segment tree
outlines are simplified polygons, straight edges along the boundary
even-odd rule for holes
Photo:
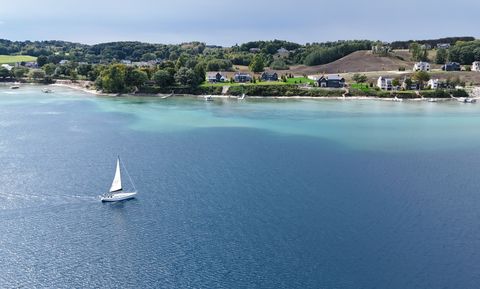
[[[264,60],[262,56],[260,55],[255,55],[255,56],[252,61],[249,67],[251,71],[256,73],[261,72],[264,70]]]
[[[400,80],[398,78],[394,78],[392,81],[392,85],[395,87],[401,86],[400,85]]]
[[[78,79],[78,74],[76,70],[75,69],[71,69],[69,72],[69,74],[70,80],[75,81]]]
[[[281,59],[276,59],[278,60],[274,60],[270,65],[270,68],[276,70],[288,70],[289,68],[285,62],[285,61]]]
[[[428,72],[424,71],[418,71],[413,75],[413,79],[417,81],[418,81],[419,84],[422,89],[424,87],[424,83],[429,81],[430,79],[430,75]]]
[[[365,83],[367,81],[368,77],[364,74],[359,74],[357,73],[353,75],[352,79],[357,83]]]
[[[82,75],[86,77],[87,77],[90,72],[92,69],[93,68],[91,64],[80,64],[77,68],[77,70],[78,74]]]
[[[29,75],[32,79],[37,80],[45,78],[46,74],[45,76],[45,71],[44,71],[40,69],[36,69],[32,70],[29,74]]]
[[[228,60],[218,59],[214,59],[209,61],[208,61],[206,65],[206,70],[209,71],[221,71],[230,70],[232,67],[232,62]]]
[[[13,73],[15,78],[21,78],[25,77],[25,75],[29,72],[28,68],[20,67],[16,68],[14,68]]]
[[[143,86],[148,79],[148,76],[146,72],[142,71],[139,69],[133,69],[129,67],[127,70],[125,82],[128,87],[133,86],[138,87]]]
[[[197,84],[197,76],[193,70],[189,68],[183,67],[179,69],[175,75],[175,80],[179,83],[183,85],[188,85],[192,86]]]
[[[415,61],[427,61],[428,59],[428,52],[426,48],[427,47],[423,47],[419,44],[414,42],[410,45],[410,49],[409,49],[412,54],[412,59]]]
[[[406,78],[404,81],[404,83],[405,87],[403,87],[407,90],[411,90],[410,89],[412,86],[413,82],[410,78]]]
[[[206,78],[206,72],[205,67],[203,63],[199,63],[194,67],[194,71],[196,76],[196,83],[193,85],[198,85],[204,82]]]
[[[8,69],[4,67],[0,67],[0,78],[6,79],[5,78],[11,77],[11,73]]]
[[[99,88],[106,92],[111,93],[119,93],[127,91],[127,86],[125,82],[126,74],[126,66],[121,64],[114,64],[103,70],[97,83],[100,87]]]
[[[47,76],[51,76],[55,73],[56,65],[52,63],[49,63],[45,65],[42,68],[45,72]]]
[[[48,57],[43,55],[39,56],[37,59],[37,63],[39,67],[43,67],[44,65],[48,63]]]
[[[156,59],[158,57],[153,53],[146,53],[142,55],[141,60],[144,61],[151,61]]]
[[[445,64],[447,62],[448,52],[446,49],[438,49],[437,52],[435,59],[435,63],[438,64]]]
[[[161,87],[165,87],[170,86],[174,84],[175,80],[169,72],[165,70],[159,70],[153,75],[153,79],[156,84]]]

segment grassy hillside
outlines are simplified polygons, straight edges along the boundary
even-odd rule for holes
[[[36,61],[36,57],[25,55],[0,55],[0,64],[14,64],[17,62],[25,62]]]
[[[400,66],[409,69],[414,66],[414,62],[410,61],[409,53],[404,51],[394,52],[392,56],[386,57],[375,56],[369,51],[357,51],[338,60],[327,64],[315,66],[292,66],[290,70],[296,74],[306,74],[333,73],[356,72],[381,71],[389,71],[398,70]]]

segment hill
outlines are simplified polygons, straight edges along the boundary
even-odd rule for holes
[[[386,57],[382,57],[374,55],[369,51],[360,51],[354,52],[338,60],[327,64],[314,66],[308,66],[300,65],[291,67],[291,72],[295,74],[305,75],[323,73],[333,73],[356,72],[381,71],[391,71],[398,70],[400,66],[409,69],[414,65],[414,62],[410,61],[410,53],[407,51],[401,50],[393,52],[391,56]]]

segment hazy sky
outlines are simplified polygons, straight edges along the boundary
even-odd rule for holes
[[[0,38],[15,40],[65,40],[90,44],[104,42],[123,40],[134,40],[158,43],[177,43],[196,40],[219,45],[231,45],[252,40],[284,39],[301,43],[351,39],[396,40],[435,38],[449,36],[480,36],[479,0],[458,0],[451,2],[432,0],[406,0],[400,1],[380,0],[345,0],[341,1],[307,0],[300,1],[288,0],[265,1],[257,0],[167,0],[83,0],[79,1],[59,0],[0,0]]]

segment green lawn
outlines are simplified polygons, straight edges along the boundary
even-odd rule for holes
[[[294,78],[287,78],[287,84],[308,84],[314,84],[315,82],[316,81],[303,77],[298,77]]]
[[[351,86],[352,88],[360,90],[365,92],[369,92],[371,88],[370,89],[369,84],[361,83],[353,83],[355,84],[351,84]]]
[[[36,61],[37,58],[32,56],[24,55],[0,55],[0,64],[14,64],[17,62],[25,62]]]
[[[232,83],[228,82],[220,83],[208,83],[206,82],[201,85],[203,87],[214,87],[233,86],[239,86],[243,85],[247,86],[256,85],[285,85],[290,83],[285,83],[280,81],[262,82],[257,81],[256,83],[250,83],[252,82],[244,83]]]

